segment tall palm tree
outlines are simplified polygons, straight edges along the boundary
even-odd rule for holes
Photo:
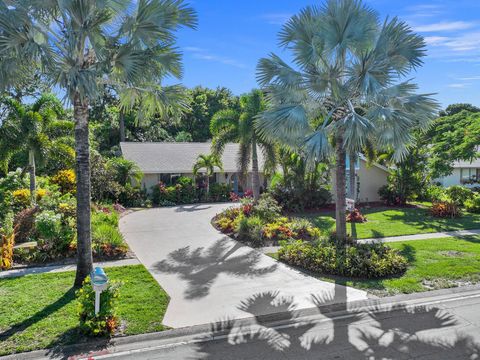
[[[53,94],[44,94],[36,101],[31,105],[23,105],[19,101],[9,98],[4,99],[3,103],[8,109],[8,113],[5,120],[0,128],[0,161],[5,169],[7,169],[12,156],[20,152],[24,151],[28,152],[28,167],[30,175],[30,190],[32,201],[35,202],[36,180],[36,163],[44,161],[45,155],[52,144],[48,135],[49,126],[55,121],[57,117],[64,114],[63,107],[60,101]]]
[[[243,178],[249,173],[250,164],[252,171],[252,184],[254,199],[258,200],[260,191],[259,166],[257,149],[260,148],[263,153],[266,160],[264,165],[268,169],[273,169],[276,159],[274,145],[270,142],[258,137],[254,124],[255,119],[265,108],[265,104],[262,91],[258,90],[254,90],[240,97],[240,111],[230,110],[222,110],[216,113],[212,118],[210,125],[210,129],[213,137],[212,146],[212,152],[218,156],[222,155],[225,145],[229,142],[238,142],[240,146],[238,156],[238,160]]]
[[[275,54],[260,60],[258,66],[258,80],[268,95],[269,107],[257,123],[261,136],[301,150],[306,157],[313,161],[326,158],[334,154],[336,161],[335,173],[336,233],[338,243],[343,244],[347,239],[345,213],[346,209],[346,156],[358,153],[368,140],[380,148],[393,148],[397,158],[404,156],[412,139],[411,129],[416,127],[426,129],[439,105],[427,94],[415,94],[417,86],[404,78],[411,71],[420,66],[425,53],[425,43],[422,37],[413,33],[406,23],[394,18],[380,22],[377,13],[358,0],[328,0],[322,7],[307,7],[288,21],[279,33],[279,43],[292,53],[294,66],[290,66]],[[366,112],[363,116],[355,108],[366,105]]]
[[[201,153],[198,157],[196,162],[193,167],[193,173],[196,177],[201,171],[203,169],[206,176],[206,191],[207,195],[209,194],[210,184],[210,178],[215,172],[216,168],[223,171],[223,166],[221,160],[217,155],[213,154],[206,155]]]
[[[89,122],[88,113],[89,105],[99,98],[107,85],[118,87],[134,88],[140,92],[152,90],[145,83],[160,86],[162,78],[175,73],[171,70],[180,68],[180,55],[174,47],[176,30],[181,26],[196,27],[196,13],[181,0],[141,0],[137,1],[115,0],[85,0],[79,1],[45,0],[0,0],[0,84],[4,89],[15,85],[17,72],[16,65],[37,67],[51,84],[64,90],[67,98],[73,105],[75,125],[76,166],[77,182],[77,227],[78,257],[75,284],[80,286],[92,267],[90,212],[90,191]]]

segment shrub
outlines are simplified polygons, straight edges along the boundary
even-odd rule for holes
[[[16,229],[16,242],[19,243],[26,242],[30,240],[32,236],[35,229],[35,215],[41,210],[37,207],[28,208],[23,210],[15,215],[14,220],[14,225]]]
[[[35,223],[36,229],[40,237],[46,240],[54,240],[60,237],[61,225],[61,215],[57,214],[52,211],[44,211],[36,216]]]
[[[93,227],[92,236],[92,240],[93,244],[92,248],[94,256],[100,257],[113,258],[124,257],[128,250],[128,247],[124,241],[123,237],[117,227],[112,225],[108,223],[103,223]]]
[[[304,219],[293,219],[290,226],[291,229],[294,233],[294,237],[297,239],[309,241],[320,238],[322,232],[318,228],[313,226],[308,220]]]
[[[238,207],[233,207],[226,210],[214,218],[214,222],[215,226],[223,232],[228,233],[233,233],[236,228],[238,224],[240,216],[241,209]]]
[[[363,223],[367,221],[367,218],[363,215],[361,213],[356,207],[354,210],[354,211],[348,213],[346,217],[346,221],[352,223]]]
[[[7,270],[11,268],[13,264],[13,250],[15,239],[15,229],[13,225],[13,214],[10,212],[5,216],[3,221],[0,225],[0,270]]]
[[[392,206],[404,205],[406,203],[406,199],[403,198],[400,193],[399,193],[390,185],[385,185],[381,187],[380,187],[378,191],[379,196],[382,201],[387,205]]]
[[[263,245],[263,228],[264,224],[261,218],[257,216],[253,216],[249,217],[241,216],[236,229],[239,240],[246,241],[252,244],[252,246],[259,246]]]
[[[254,205],[252,211],[253,215],[260,217],[263,221],[268,222],[274,221],[278,217],[279,217],[281,212],[281,208],[278,203],[271,194],[263,193],[260,198]]]
[[[108,285],[107,289],[102,292],[100,297],[101,303],[99,314],[95,315],[95,294],[89,277],[87,277],[84,282],[82,288],[76,292],[78,307],[78,312],[81,330],[86,334],[90,336],[111,336],[115,331],[119,323],[119,319],[117,315],[117,301],[119,293],[119,283],[113,283]]]
[[[468,212],[476,213],[480,213],[480,195],[476,195],[470,199],[467,199],[465,202],[465,207]]]
[[[282,217],[275,220],[275,222],[269,223],[264,226],[262,232],[262,236],[268,240],[272,240],[277,242],[283,240],[291,239],[295,234],[290,227],[291,224],[288,222],[288,218]]]
[[[452,201],[461,206],[463,206],[466,200],[472,199],[474,195],[473,191],[463,186],[457,185],[453,186],[449,186],[445,191],[446,194]]]
[[[217,202],[221,202],[228,201],[229,199],[229,195],[231,191],[231,187],[227,184],[215,183],[210,185],[209,193],[209,197],[210,201]]]
[[[426,199],[433,202],[436,201],[440,201],[446,195],[445,190],[446,189],[442,187],[437,185],[432,185],[427,188],[426,193]]]
[[[30,190],[28,189],[17,189],[19,190],[15,190],[12,192],[13,200],[13,205],[18,208],[23,209],[29,206],[30,206],[31,201],[31,197]]]
[[[299,212],[308,209],[320,208],[331,201],[331,194],[329,190],[323,187],[319,187],[314,189],[304,189],[286,186],[280,183],[271,187],[269,191],[284,211]]]
[[[60,171],[55,175],[51,178],[52,183],[57,184],[59,187],[60,191],[64,194],[69,193],[73,195],[76,193],[76,176],[74,171],[70,169],[71,170],[62,170]]]
[[[377,278],[398,275],[403,273],[407,268],[408,262],[399,252],[388,247],[381,243],[369,244],[357,244],[339,248],[333,242],[326,240],[314,244],[302,241],[297,241],[289,243],[284,243],[278,253],[280,259],[292,265],[297,266],[316,273],[338,275],[351,277],[370,278]]]
[[[445,218],[449,217],[453,218],[457,217],[461,215],[460,209],[457,203],[449,199],[446,199],[442,201],[436,201],[432,203],[431,212],[432,216],[436,217]]]

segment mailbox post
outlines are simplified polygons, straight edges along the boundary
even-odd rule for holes
[[[104,271],[102,267],[96,267],[91,273],[91,275],[90,275],[93,288],[95,292],[95,315],[99,314],[100,308],[100,296],[101,292],[105,290],[107,288],[108,284],[108,278]]]

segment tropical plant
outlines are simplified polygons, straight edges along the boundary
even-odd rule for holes
[[[114,158],[109,160],[109,166],[113,169],[116,176],[116,180],[120,185],[124,187],[130,185],[139,186],[143,177],[143,174],[140,169],[136,163],[123,158]]]
[[[292,52],[295,67],[290,66],[275,54],[260,60],[258,67],[258,81],[266,92],[269,106],[256,124],[262,137],[301,151],[311,163],[335,155],[336,227],[337,242],[344,244],[347,239],[345,212],[346,208],[346,156],[359,153],[368,141],[380,148],[393,148],[395,158],[400,159],[408,152],[408,147],[412,139],[411,128],[426,129],[437,108],[437,103],[428,95],[415,94],[417,86],[404,78],[410,71],[419,67],[425,54],[425,43],[422,37],[413,33],[409,26],[397,18],[388,19],[381,23],[376,12],[357,0],[330,0],[320,7],[307,7],[288,21],[279,34],[280,44]],[[358,111],[360,107],[364,109],[364,116]]]
[[[30,193],[33,201],[35,200],[36,180],[36,161],[44,162],[46,153],[51,145],[47,132],[49,125],[64,113],[62,105],[58,99],[52,94],[43,94],[36,102],[31,105],[24,105],[15,99],[5,98],[2,102],[9,109],[5,120],[0,128],[0,161],[7,173],[9,163],[13,155],[24,151],[28,153],[28,165],[30,176]]]
[[[209,194],[210,182],[210,177],[214,175],[216,168],[223,171],[223,166],[221,160],[217,155],[213,154],[206,155],[201,153],[198,157],[196,162],[193,167],[193,174],[196,176],[204,170],[203,172],[206,178],[206,191],[207,195]]]
[[[24,66],[41,69],[43,75],[50,83],[62,89],[73,106],[75,125],[76,169],[77,179],[77,224],[78,258],[75,285],[80,286],[92,267],[90,216],[90,174],[88,116],[89,105],[101,96],[107,84],[133,90],[138,94],[143,88],[148,93],[151,89],[149,84],[159,85],[165,76],[178,74],[173,69],[180,67],[180,56],[174,48],[176,30],[182,26],[192,27],[196,25],[196,14],[182,0],[172,1],[153,0],[136,2],[109,0],[58,1],[20,0],[14,2],[2,0],[0,4],[0,84],[3,90],[15,85],[20,68]]]
[[[240,107],[239,111],[232,109],[222,110],[216,113],[212,118],[210,125],[210,130],[213,136],[212,147],[212,152],[218,156],[222,155],[225,145],[229,142],[239,142],[238,162],[244,179],[247,175],[251,164],[252,178],[252,187],[254,199],[258,201],[260,194],[260,185],[258,155],[258,147],[263,152],[265,159],[265,167],[264,172],[273,169],[276,162],[275,150],[273,144],[259,137],[255,128],[254,123],[255,118],[265,109],[265,104],[263,94],[260,90],[254,90],[240,97]]]

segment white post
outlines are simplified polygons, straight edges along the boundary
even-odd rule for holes
[[[100,309],[100,295],[102,291],[100,290],[95,290],[95,315],[97,315],[99,313]]]

